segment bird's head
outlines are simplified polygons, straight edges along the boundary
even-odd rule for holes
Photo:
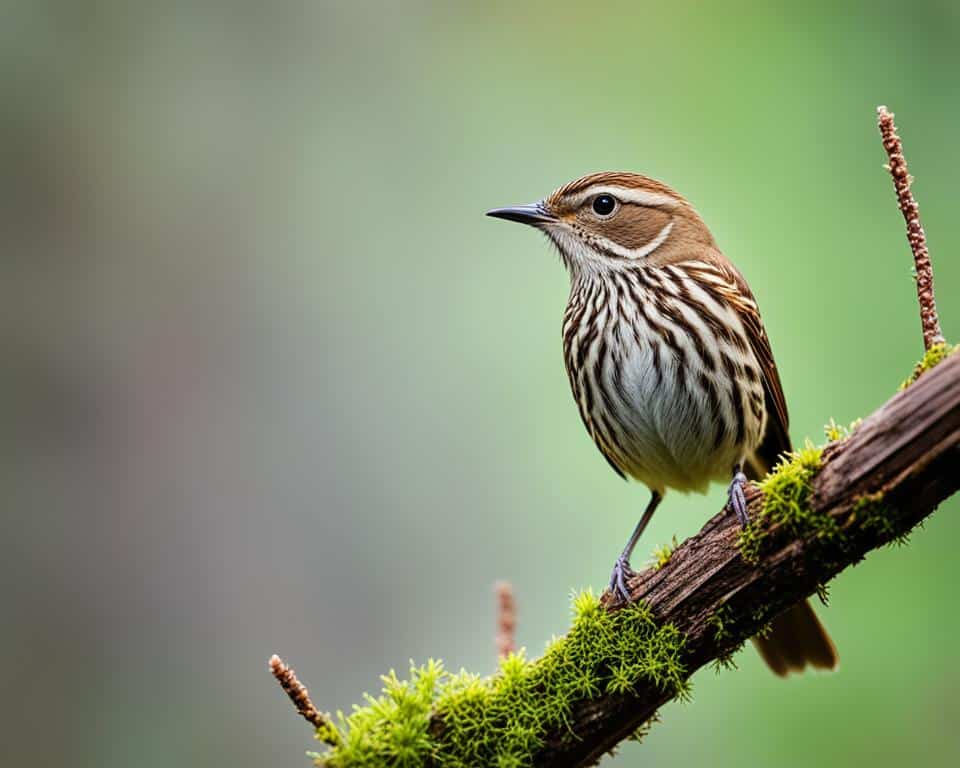
[[[639,174],[623,172],[602,172],[585,176],[561,187],[547,197],[534,203],[491,210],[486,215],[532,225],[541,230],[554,242],[571,273],[606,271],[640,263],[662,265],[690,257],[690,248],[716,248],[712,235],[693,207],[679,194],[663,183]]]

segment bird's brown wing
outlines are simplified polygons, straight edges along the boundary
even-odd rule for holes
[[[764,386],[767,421],[765,432],[760,444],[753,456],[748,458],[747,474],[754,480],[761,478],[777,464],[781,455],[792,450],[788,429],[789,423],[787,407],[778,371],[756,301],[746,281],[734,267],[728,263],[719,266],[734,288],[724,296],[740,318],[753,353],[759,365],[761,378]]]
[[[777,368],[756,302],[746,282],[736,269],[726,261],[715,258],[711,262],[724,275],[726,286],[721,289],[727,302],[737,313],[741,320],[752,350],[761,370],[767,414],[766,430],[760,445],[748,461],[746,472],[753,479],[758,479],[767,473],[777,462],[782,454],[790,451],[787,408]],[[801,671],[809,664],[815,668],[836,669],[838,657],[834,644],[807,601],[802,601],[783,612],[773,620],[768,634],[753,639],[764,660],[777,675],[783,676],[792,671]]]

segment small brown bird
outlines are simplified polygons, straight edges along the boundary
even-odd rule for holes
[[[721,252],[701,217],[683,197],[662,182],[634,173],[604,171],[573,181],[537,203],[491,210],[488,215],[540,228],[555,245],[570,275],[571,288],[563,325],[563,348],[571,389],[587,431],[616,473],[642,481],[651,491],[650,501],[613,570],[609,588],[618,599],[628,601],[627,579],[633,574],[628,558],[667,489],[703,493],[712,481],[728,481],[729,505],[744,526],[748,521],[743,488],[748,479],[760,479],[790,447],[786,406],[778,372],[754,297],[742,275]],[[774,619],[770,634],[753,639],[766,663],[780,676],[811,666],[830,669],[837,667],[837,651],[806,600]]]

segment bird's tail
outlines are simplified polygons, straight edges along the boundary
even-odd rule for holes
[[[762,636],[753,637],[753,641],[762,658],[774,673],[783,678],[791,672],[802,672],[808,664],[817,669],[834,670],[838,664],[838,657],[835,646],[807,600],[791,607],[774,619],[769,632]]]

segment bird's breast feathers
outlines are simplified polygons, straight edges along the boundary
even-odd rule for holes
[[[585,426],[607,459],[621,474],[629,475],[656,490],[705,491],[711,481],[728,479],[733,465],[746,459],[760,442],[767,421],[759,367],[738,313],[699,280],[695,282],[677,265],[654,270],[627,272],[573,286],[564,322],[564,351],[571,387]]]

